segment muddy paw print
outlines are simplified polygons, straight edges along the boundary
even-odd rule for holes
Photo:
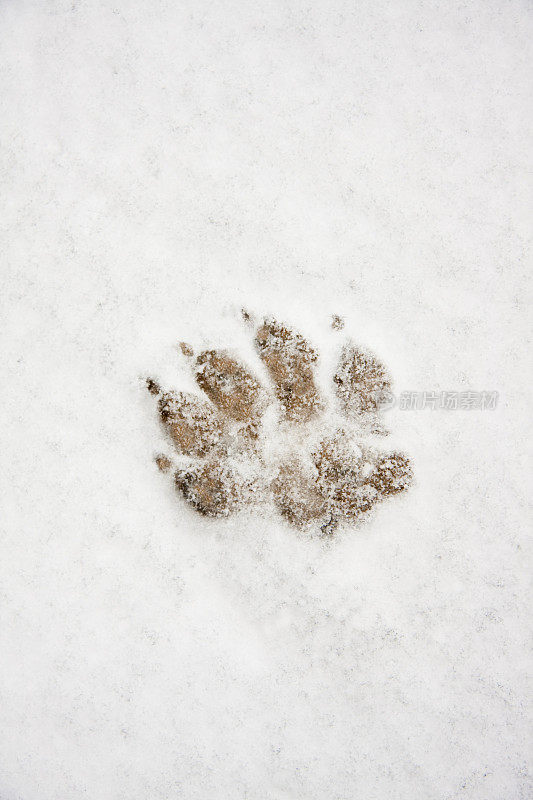
[[[226,350],[207,350],[196,355],[188,343],[179,344],[183,354],[189,361],[196,382],[204,396],[163,389],[154,378],[147,381],[148,390],[157,398],[159,418],[174,449],[174,458],[161,454],[155,458],[160,471],[172,473],[176,489],[197,512],[208,517],[222,517],[247,507],[265,508],[272,503],[294,527],[331,534],[340,523],[365,520],[379,502],[408,488],[413,478],[409,459],[400,452],[382,452],[367,444],[368,437],[386,433],[379,416],[381,403],[391,390],[391,381],[383,365],[370,353],[348,342],[343,348],[332,382],[335,397],[328,403],[316,384],[317,353],[299,333],[271,318],[256,326],[254,341],[259,361],[254,373]],[[335,315],[331,327],[341,331],[344,321]],[[254,324],[249,314],[243,314],[249,324]]]

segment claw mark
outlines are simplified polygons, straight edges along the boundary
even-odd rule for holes
[[[195,510],[207,517],[223,517],[248,505],[271,501],[292,526],[303,529],[314,528],[329,536],[342,521],[354,522],[366,517],[380,501],[406,490],[412,482],[412,469],[408,458],[399,452],[381,453],[360,443],[354,445],[348,426],[324,435],[312,451],[306,450],[301,437],[310,431],[303,423],[325,424],[328,420],[313,376],[317,357],[313,349],[300,334],[274,320],[266,320],[254,335],[257,350],[273,382],[274,393],[265,390],[249,370],[224,350],[205,350],[192,363],[194,378],[207,399],[186,392],[163,391],[154,379],[146,380],[148,391],[158,399],[159,418],[183,463],[176,468],[166,455],[157,455],[156,462],[161,472],[174,472],[175,487]],[[379,392],[391,389],[390,379],[383,365],[372,355],[350,344],[343,349],[334,379],[334,385],[347,421],[370,416],[372,424],[367,432],[383,432],[379,417]],[[286,424],[266,434],[263,424],[263,413],[276,397]],[[193,348],[181,341],[181,351],[189,357],[193,357]],[[332,327],[342,329],[343,320],[335,315]],[[243,310],[243,316],[249,321],[252,317]]]
[[[152,395],[157,396],[160,392],[160,387],[153,379],[149,378],[146,381],[146,383],[148,390]]]
[[[193,348],[185,342],[181,341],[179,344],[180,349],[183,355],[187,357],[192,357],[194,354]]]
[[[155,461],[160,471],[166,473],[170,471],[172,463],[168,457],[163,454],[156,455]]]

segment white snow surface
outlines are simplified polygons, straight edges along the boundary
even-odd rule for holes
[[[528,244],[531,211],[527,180],[531,143],[529,74],[533,36],[531,4],[525,0],[321,0],[261,3],[229,0],[5,0],[0,6],[2,324],[0,647],[0,799],[7,800],[519,800],[532,797],[528,773],[532,709],[527,698],[530,489],[527,439],[531,418]],[[390,442],[412,457],[416,486],[378,510],[369,525],[343,530],[330,542],[296,533],[273,512],[256,512],[217,521],[200,518],[182,501],[152,461],[164,441],[142,379],[153,374],[171,388],[194,388],[176,344],[231,347],[263,376],[248,330],[239,316],[241,306],[294,324],[321,351],[320,384],[327,394],[336,358],[346,335],[375,351],[391,370],[397,391],[497,390],[500,402],[493,411],[389,410]],[[344,332],[329,329],[332,312],[347,317]]]

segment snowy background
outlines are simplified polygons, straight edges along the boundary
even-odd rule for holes
[[[527,0],[321,0],[263,3],[253,0],[4,0],[0,5],[2,320],[0,647],[0,799],[9,800],[517,800],[531,797],[528,770],[527,527],[530,513],[526,440],[531,413],[526,245],[530,225],[526,177],[532,106],[528,91],[533,15]],[[386,421],[415,464],[416,488],[380,509],[370,525],[342,533],[329,545],[297,535],[277,517],[255,514],[215,523],[198,517],[181,501],[151,461],[161,442],[153,404],[140,379],[153,373],[179,389],[189,381],[175,343],[231,345],[257,369],[248,331],[238,316],[241,306],[294,323],[321,350],[323,391],[345,334],[374,349],[393,372],[396,390],[497,390],[501,398],[495,411],[389,411]],[[346,315],[346,331],[330,331],[329,316]]]

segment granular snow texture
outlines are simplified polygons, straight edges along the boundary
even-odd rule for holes
[[[2,241],[2,558],[0,574],[0,799],[15,800],[524,800],[529,797],[530,707],[527,700],[530,489],[527,438],[530,431],[529,202],[531,7],[525,0],[384,0],[285,2],[6,0],[0,6]],[[316,392],[328,403],[344,340],[376,355],[394,379],[395,404],[381,415],[389,432],[382,448],[408,453],[416,480],[408,491],[381,504],[366,525],[340,526],[331,538],[306,534],[269,508],[210,518],[196,513],[152,461],[168,444],[145,380],[152,376],[164,388],[201,397],[187,354],[229,349],[266,384],[270,367],[259,359],[242,308],[255,318],[288,322],[316,350]],[[469,393],[498,391],[496,408],[468,407]],[[447,410],[434,399],[456,391],[465,401]],[[427,393],[423,410],[398,400],[411,392]],[[338,377],[358,374],[347,364]]]

